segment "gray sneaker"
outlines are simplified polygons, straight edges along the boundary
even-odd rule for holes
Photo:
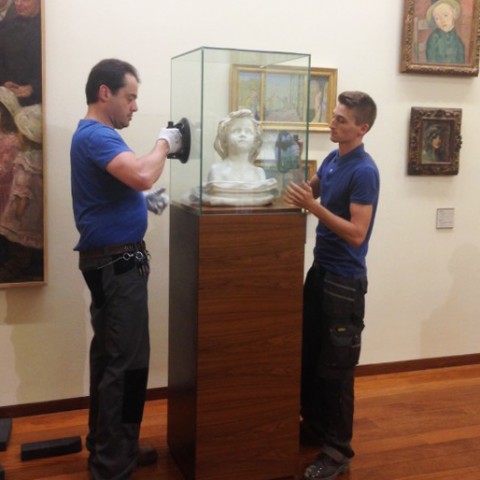
[[[350,467],[350,462],[348,461],[341,463],[336,461],[332,458],[324,453],[321,453],[317,458],[313,464],[307,467],[304,473],[304,480],[332,480],[336,479],[338,475],[348,472]]]

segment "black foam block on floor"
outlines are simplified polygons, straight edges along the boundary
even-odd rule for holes
[[[12,420],[13,419],[10,418],[6,419],[0,419],[0,451],[5,451],[7,447],[11,432],[12,428]]]
[[[23,461],[36,459],[55,456],[59,456],[73,453],[80,452],[82,448],[81,439],[80,435],[75,437],[70,437],[22,444],[21,449],[21,460]]]
[[[2,465],[0,463],[0,480],[5,480],[5,473]]]

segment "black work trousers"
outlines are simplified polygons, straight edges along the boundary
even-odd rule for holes
[[[324,452],[337,452],[348,459],[355,455],[351,445],[353,427],[354,401],[354,370],[359,360],[361,345],[361,334],[364,327],[365,297],[367,289],[367,278],[352,280],[333,275],[314,264],[307,273],[304,288],[301,396],[301,414],[306,425],[324,441]]]
[[[135,467],[139,448],[139,436],[146,394],[150,349],[148,318],[148,300],[147,289],[148,275],[141,274],[136,267],[134,258],[127,255],[118,255],[80,261],[80,267],[91,294],[91,305],[90,309],[93,334],[90,349],[90,392],[89,431],[86,442],[89,453],[89,469],[94,480],[126,480],[130,478]]]

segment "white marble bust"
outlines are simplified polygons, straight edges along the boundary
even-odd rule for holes
[[[215,205],[231,205],[235,206],[264,205],[271,203],[277,194],[277,183],[275,179],[267,179],[264,169],[253,164],[260,151],[262,143],[262,129],[260,124],[254,117],[250,110],[242,109],[231,113],[219,122],[214,147],[222,160],[212,165],[208,173],[207,183],[203,186],[202,199],[203,203]]]

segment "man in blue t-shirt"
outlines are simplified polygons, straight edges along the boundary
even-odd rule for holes
[[[376,117],[376,105],[369,95],[362,92],[344,92],[339,95],[330,125],[330,139],[339,146],[327,156],[310,182],[299,185],[292,183],[286,188],[285,199],[289,204],[306,209],[318,218],[313,264],[307,274],[304,287],[304,301],[301,392],[301,441],[319,443],[323,448],[314,462],[305,470],[304,478],[310,480],[334,479],[342,473],[348,471],[354,452],[351,446],[354,404],[354,371],[359,359],[365,305],[364,298],[367,291],[367,269],[365,260],[376,213],[379,194],[379,172],[372,158],[364,149],[363,138],[373,125]]]
[[[79,123],[71,144],[71,182],[74,217],[80,237],[75,248],[79,253],[79,266],[91,294],[91,322],[94,333],[90,349],[90,395],[89,428],[86,445],[90,453],[88,464],[93,480],[130,478],[136,465],[156,460],[156,451],[150,447],[139,447],[139,436],[147,385],[150,348],[149,340],[147,287],[149,267],[148,254],[143,238],[147,228],[147,201],[143,191],[150,189],[162,173],[168,153],[177,153],[182,147],[181,133],[175,128],[162,128],[151,151],[138,158],[126,144],[116,130],[127,127],[137,109],[138,73],[129,63],[116,59],[101,60],[91,71],[86,84],[87,114]]]

